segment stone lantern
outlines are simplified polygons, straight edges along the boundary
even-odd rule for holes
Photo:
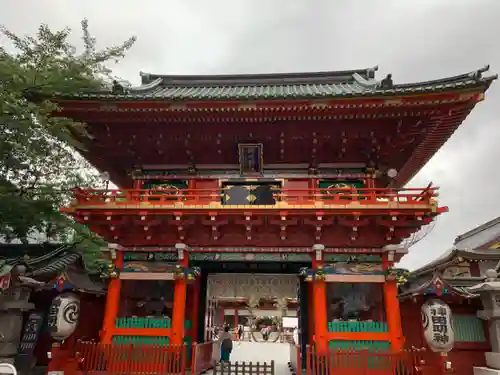
[[[474,375],[481,375],[492,374],[500,375],[500,279],[497,271],[493,269],[486,270],[486,278],[484,282],[468,288],[469,292],[480,296],[483,306],[483,310],[477,312],[478,318],[488,321],[489,335],[492,351],[485,353],[487,367],[474,367]]]

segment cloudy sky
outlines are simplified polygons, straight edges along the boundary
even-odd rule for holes
[[[138,84],[138,71],[169,74],[251,73],[338,70],[379,66],[379,78],[391,72],[396,83],[433,79],[467,72],[491,63],[491,71],[500,73],[500,0],[494,0],[235,0],[165,0],[161,1],[141,0],[74,1],[70,0],[0,0],[0,23],[18,33],[33,33],[42,21],[54,28],[69,26],[77,30],[80,19],[89,18],[92,31],[102,46],[117,43],[134,34],[139,39],[126,59],[115,68],[116,75]],[[410,185],[422,187],[430,181],[441,187],[441,203],[450,207],[450,213],[441,216],[430,234],[410,250],[402,265],[415,268],[433,259],[450,247],[455,236],[500,215],[500,174],[498,168],[500,157],[500,82],[496,82],[488,92],[487,101],[479,104],[473,113],[442,149],[414,179]]]

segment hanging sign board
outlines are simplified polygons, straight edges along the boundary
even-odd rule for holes
[[[452,323],[452,313],[450,307],[442,301],[437,299],[431,299],[424,303],[421,309],[421,313],[424,337],[431,350],[435,352],[448,352],[452,350],[455,340],[455,336]]]
[[[18,355],[23,355],[30,356],[32,355],[40,333],[43,324],[44,318],[43,314],[39,312],[34,312],[29,315],[26,323],[24,328],[24,332],[19,345],[18,350]]]

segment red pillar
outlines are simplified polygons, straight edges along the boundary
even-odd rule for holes
[[[113,333],[119,312],[120,302],[121,280],[118,278],[114,278],[109,281],[107,292],[106,303],[102,328],[101,333],[101,343],[108,344],[112,343]],[[120,270],[123,265],[123,253],[119,251],[116,254],[116,258],[114,262],[116,269]]]
[[[328,332],[327,309],[326,286],[326,281],[322,280],[313,280],[313,289],[314,299],[313,303],[314,309],[314,326],[316,350],[320,353],[328,353]],[[318,267],[323,266],[322,255],[322,250],[325,247],[321,245],[316,245],[312,263],[313,269],[317,269]],[[317,247],[322,249],[318,251],[321,256],[317,260]]]
[[[390,339],[391,347],[394,351],[399,351],[403,350],[404,340],[402,329],[401,316],[398,295],[397,280],[387,280],[384,284],[384,296],[385,308]],[[393,262],[388,259],[388,253],[384,253],[382,259],[384,271],[385,270],[392,266]]]
[[[174,293],[173,315],[172,320],[172,336],[171,340],[172,344],[176,345],[180,345],[183,343],[184,335],[185,307],[186,303],[187,291],[187,278],[183,278],[175,280]],[[187,267],[189,263],[189,257],[186,251],[184,254],[183,259],[179,260],[179,264],[183,267]]]

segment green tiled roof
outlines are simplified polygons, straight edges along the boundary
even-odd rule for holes
[[[389,75],[384,81],[375,79],[376,67],[371,69],[331,72],[246,75],[178,76],[141,73],[142,86],[125,88],[125,93],[119,94],[113,93],[109,90],[95,93],[82,93],[76,97],[84,99],[163,100],[175,101],[202,100],[255,100],[278,99],[315,99],[339,97],[381,96],[385,95],[389,96],[420,93],[428,93],[478,87],[486,88],[496,76],[483,77],[483,73],[489,70],[489,66],[473,72],[437,80],[407,84],[392,84],[392,80]]]

